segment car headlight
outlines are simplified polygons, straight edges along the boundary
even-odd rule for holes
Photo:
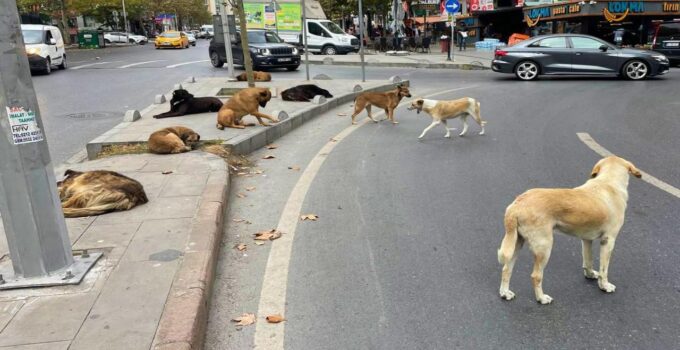
[[[664,55],[660,55],[661,54],[657,55],[652,55],[653,58],[658,61],[662,63],[665,63],[669,61],[667,57]]]
[[[299,51],[297,48],[293,48],[292,50],[292,54],[294,55],[298,55]]]
[[[258,54],[263,56],[267,56],[271,55],[271,54],[270,50],[265,48],[266,49],[260,49],[258,50]]]
[[[39,47],[34,47],[30,48],[27,48],[26,50],[27,54],[31,55],[29,54],[41,55],[42,49]]]

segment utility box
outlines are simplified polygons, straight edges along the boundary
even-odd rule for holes
[[[78,32],[78,43],[80,48],[101,48],[105,46],[104,36],[103,31],[97,30],[89,30],[85,29]]]

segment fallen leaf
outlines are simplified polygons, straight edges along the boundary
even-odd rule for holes
[[[255,244],[259,246],[266,244],[265,243],[260,241],[256,241]]]
[[[347,113],[337,113],[337,116],[347,116]]]
[[[302,215],[301,218],[302,221],[308,220],[312,221],[316,221],[317,220],[319,216],[315,214],[305,214],[307,215]]]
[[[239,198],[244,198],[248,196],[242,193],[238,193],[236,196]]]
[[[300,167],[298,166],[289,166],[288,169],[296,171],[299,171],[300,169]]]
[[[253,191],[257,188],[254,186],[249,186],[251,187],[246,187],[246,191]]]
[[[249,174],[245,172],[238,172],[237,175],[239,176],[243,176]]]
[[[329,141],[332,142],[336,142],[339,140],[332,138],[330,138]]]
[[[243,313],[240,317],[235,317],[237,318],[232,319],[232,322],[237,322],[235,326],[246,326],[251,325],[256,322],[256,318],[254,314],[247,313]]]
[[[169,171],[162,171],[163,176],[164,175],[171,174],[174,172],[171,170],[167,170]]]
[[[266,320],[270,323],[279,323],[285,321],[286,319],[282,316],[278,314],[274,314],[276,315],[271,315],[266,317]]]
[[[271,230],[258,232],[254,234],[255,238],[253,239],[262,241],[269,240],[274,240],[280,238],[282,234],[281,232],[274,229]]]
[[[258,174],[263,174],[263,171],[261,170],[257,170],[253,173]]]
[[[244,219],[238,218],[236,219],[232,219],[232,221],[237,223],[247,221]]]
[[[275,144],[270,144],[266,146],[266,148],[271,150],[273,149],[277,149],[279,146]]]
[[[263,157],[261,158],[263,159],[272,159],[277,158],[273,155],[267,155]]]
[[[247,220],[246,219],[244,223],[247,225],[249,225],[253,223]]]
[[[239,244],[234,247],[234,248],[240,251],[245,251],[247,249],[247,245],[242,243]]]

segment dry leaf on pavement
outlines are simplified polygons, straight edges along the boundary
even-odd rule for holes
[[[286,319],[282,316],[278,314],[274,314],[276,315],[271,315],[266,317],[266,320],[270,323],[279,323],[285,321]]]
[[[247,249],[247,245],[242,243],[239,244],[234,247],[234,248],[240,251],[243,251]]]
[[[234,218],[236,219],[232,219],[233,222],[238,223],[246,221],[245,219],[239,218]]]
[[[263,157],[261,158],[263,159],[272,159],[277,158],[273,155],[267,155]]]
[[[257,170],[253,173],[257,174],[261,174],[264,172],[261,170]]]
[[[169,171],[162,171],[163,176],[164,175],[171,174],[174,172],[171,170],[167,170]]]
[[[315,214],[305,214],[307,215],[302,215],[301,218],[302,221],[310,220],[311,221],[315,221],[317,220],[319,216]]]
[[[238,193],[236,196],[239,198],[244,198],[248,196],[242,193]]]
[[[271,150],[273,149],[277,149],[279,146],[275,144],[270,144],[266,146],[266,148]]]
[[[257,188],[254,186],[249,186],[251,187],[246,187],[246,191],[253,191]]]
[[[256,241],[255,244],[259,246],[266,244],[265,243],[260,241]]]
[[[299,171],[300,169],[300,167],[298,166],[289,166],[288,169],[296,171]]]
[[[337,113],[337,116],[347,116],[347,113]]]
[[[329,141],[332,142],[337,142],[338,140],[334,138],[330,138]]]
[[[251,325],[256,322],[256,318],[254,314],[247,313],[243,313],[240,317],[235,317],[237,318],[232,319],[232,322],[237,322],[235,326],[246,326]]]
[[[255,233],[254,235],[254,239],[257,240],[263,241],[268,240],[274,240],[280,238],[282,234],[281,232],[276,230],[277,229],[273,229],[271,230],[263,231]]]

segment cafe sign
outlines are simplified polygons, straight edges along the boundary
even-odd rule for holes
[[[525,21],[530,28],[542,21],[581,16],[603,16],[608,22],[620,22],[632,15],[655,15],[659,16],[670,15],[680,15],[680,1],[612,1],[600,0],[593,4],[583,6],[576,2],[547,5],[529,6],[525,5],[523,10]]]

